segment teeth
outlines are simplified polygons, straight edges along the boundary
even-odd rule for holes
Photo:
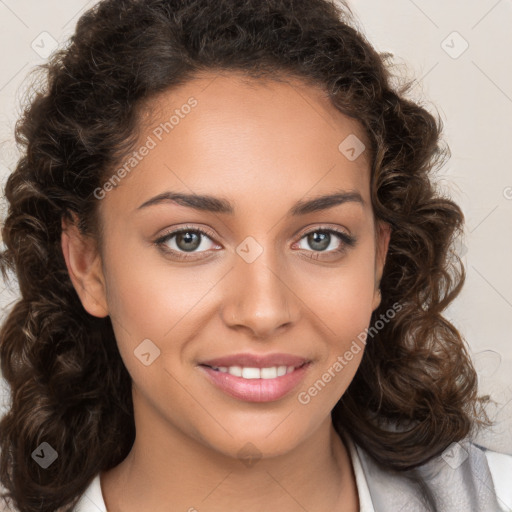
[[[262,368],[256,368],[235,366],[227,367],[211,367],[214,369],[224,373],[228,373],[235,376],[247,379],[271,379],[282,376],[295,370],[295,366],[286,366],[278,366]]]
[[[225,369],[227,373],[229,371],[230,374],[235,376],[242,377],[242,367],[238,366],[233,366]]]
[[[269,379],[278,377],[277,376],[277,372],[278,368],[276,367],[271,367],[267,368],[262,368],[261,371],[261,378]]]
[[[246,368],[242,368],[242,377],[245,379],[257,379],[262,378],[261,371],[259,368],[255,368],[245,367]]]

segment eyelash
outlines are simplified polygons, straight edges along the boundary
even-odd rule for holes
[[[215,237],[213,233],[203,228],[188,226],[166,233],[153,242],[160,250],[167,254],[170,254],[180,260],[191,260],[198,259],[185,253],[166,248],[165,244],[175,236],[185,232],[189,232],[198,233],[211,239]],[[327,251],[308,251],[318,255],[325,254],[342,254],[346,252],[348,248],[353,247],[356,242],[356,238],[344,232],[331,228],[318,227],[302,234],[299,241],[313,233],[326,233],[333,234],[339,238],[342,243],[338,249]],[[312,259],[319,259],[312,256],[306,256]],[[187,253],[190,254],[197,254],[195,253]]]

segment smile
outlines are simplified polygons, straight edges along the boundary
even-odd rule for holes
[[[202,364],[197,367],[203,372],[210,384],[224,393],[234,398],[249,402],[272,402],[283,398],[289,394],[302,382],[311,363],[306,362],[297,367],[283,365],[258,368],[254,367],[231,366],[225,367],[214,367]]]

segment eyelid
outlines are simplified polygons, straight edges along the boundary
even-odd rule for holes
[[[305,236],[317,231],[333,232],[338,234],[343,235],[348,239],[354,240],[355,243],[355,238],[346,230],[337,225],[322,224],[318,225],[319,224],[309,226],[298,232],[295,236],[301,239]]]

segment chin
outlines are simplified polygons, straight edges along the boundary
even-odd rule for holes
[[[212,449],[229,458],[241,460],[243,462],[246,460],[271,458],[283,455],[293,450],[301,441],[307,437],[306,433],[302,433],[298,431],[290,430],[289,425],[279,432],[280,428],[276,427],[279,423],[275,423],[272,428],[252,428],[252,430],[228,429],[232,437],[224,432],[221,438],[212,438],[211,433],[202,440]]]

